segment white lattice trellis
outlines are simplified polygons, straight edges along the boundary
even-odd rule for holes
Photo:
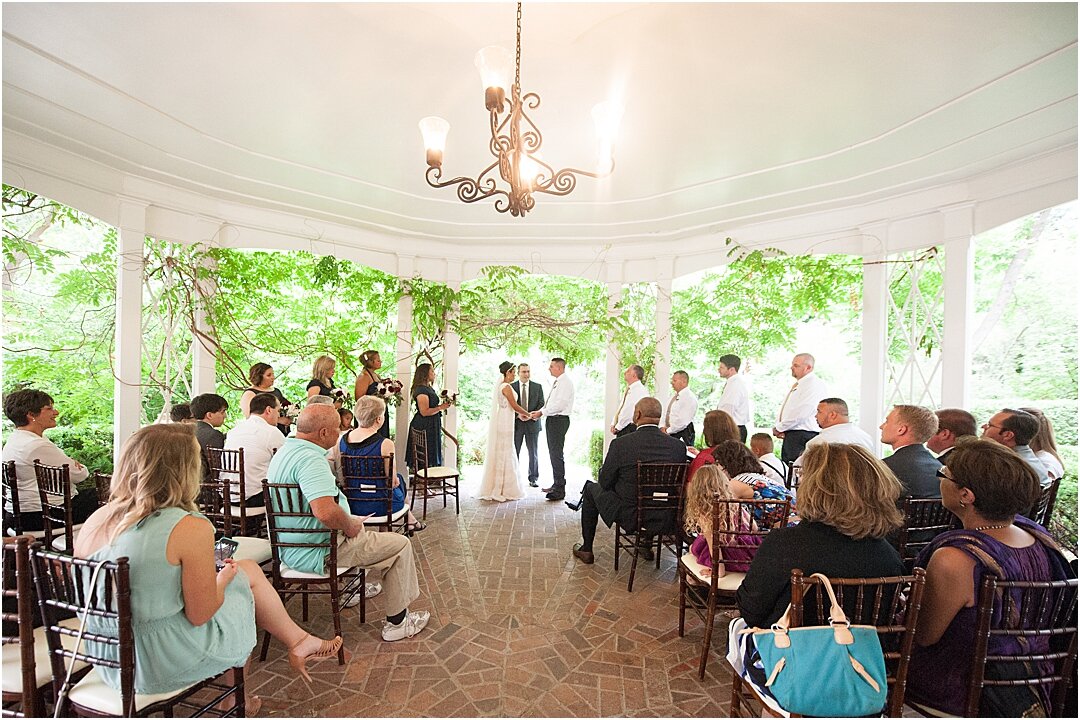
[[[942,348],[944,313],[943,256],[937,247],[888,256],[888,326],[886,376],[886,408],[895,404],[916,404],[936,409],[940,405],[941,391]]]

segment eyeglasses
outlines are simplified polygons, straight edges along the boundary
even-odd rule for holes
[[[998,429],[1004,431],[1005,429],[1004,427],[999,425],[995,425],[989,422],[982,425],[982,429],[991,428]]]
[[[948,467],[943,465],[942,467],[938,469],[936,473],[937,477],[947,479],[955,483],[957,482],[954,478],[951,472]]]

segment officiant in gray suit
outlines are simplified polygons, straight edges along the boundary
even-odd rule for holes
[[[519,456],[523,438],[526,442],[529,458],[529,467],[528,480],[530,486],[537,487],[539,470],[538,465],[538,436],[540,432],[542,420],[539,417],[525,421],[515,419],[514,439],[515,443],[515,451]],[[511,384],[520,405],[530,412],[538,410],[544,405],[543,387],[539,384],[530,380],[531,371],[528,364],[520,364],[518,370],[519,380]]]

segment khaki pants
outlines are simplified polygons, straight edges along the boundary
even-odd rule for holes
[[[384,570],[382,594],[385,598],[384,605],[387,615],[393,615],[407,608],[408,604],[420,596],[414,555],[410,540],[401,534],[389,532],[373,532],[366,529],[354,538],[345,538],[337,547],[337,560],[340,567],[362,567],[369,571]]]

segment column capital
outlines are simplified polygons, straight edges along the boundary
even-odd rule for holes
[[[397,274],[400,279],[407,280],[412,278],[415,272],[416,260],[416,256],[412,255],[396,254],[397,264]]]
[[[124,196],[118,196],[119,201],[118,226],[119,230],[127,230],[145,234],[147,225],[147,214],[150,204],[144,201]]]
[[[960,238],[971,238],[974,234],[974,216],[975,202],[957,204],[940,208],[939,212],[942,217],[942,228],[943,240],[947,241]]]

